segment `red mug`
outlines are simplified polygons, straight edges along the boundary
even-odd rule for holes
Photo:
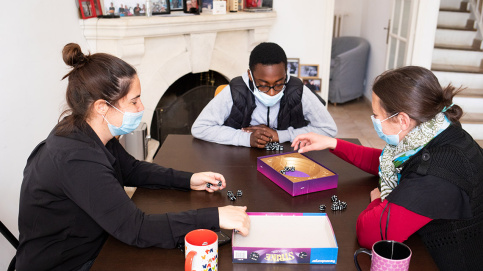
[[[190,232],[185,236],[185,271],[197,271],[210,270],[210,269],[214,271],[218,270],[218,237],[216,233],[210,230],[202,229],[198,229]]]

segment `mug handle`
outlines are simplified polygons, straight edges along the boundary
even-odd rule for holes
[[[193,250],[189,252],[186,258],[185,263],[185,271],[191,271],[192,269],[192,264],[194,256],[198,253],[197,252]]]
[[[372,257],[372,251],[365,248],[361,248],[357,250],[354,254],[354,262],[358,271],[361,271],[361,269],[358,263],[357,258],[358,254],[363,253],[364,253]]]

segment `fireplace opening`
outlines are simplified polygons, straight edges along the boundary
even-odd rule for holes
[[[219,85],[228,84],[229,82],[223,75],[215,71],[211,71],[200,73],[189,73],[180,78],[169,87],[161,98],[156,107],[151,124],[151,137],[159,141],[161,145],[169,134],[191,134],[191,127],[194,122],[203,109],[214,96],[215,90]]]

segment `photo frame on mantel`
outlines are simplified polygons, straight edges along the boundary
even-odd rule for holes
[[[153,15],[157,15],[170,14],[171,10],[170,4],[170,0],[153,0],[152,3],[152,13]]]
[[[79,0],[79,6],[81,14],[82,19],[85,19],[97,17],[97,15],[102,15],[100,3],[99,4],[99,0]],[[97,12],[101,12],[100,14],[95,13],[97,8]]]
[[[183,11],[183,5],[184,1],[182,0],[170,0],[170,10],[173,11]]]
[[[184,13],[200,14],[202,6],[202,1],[200,0],[183,0],[183,9]]]

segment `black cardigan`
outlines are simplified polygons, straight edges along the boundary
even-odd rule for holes
[[[185,234],[190,231],[199,228],[219,230],[218,208],[209,208],[177,213],[147,215],[136,207],[124,191],[123,186],[134,186],[152,188],[171,188],[189,190],[192,173],[177,171],[135,159],[125,151],[116,139],[110,140],[105,147],[89,125],[85,131],[77,130],[67,136],[57,136],[52,132],[47,139],[38,145],[28,159],[21,188],[19,218],[20,244],[17,251],[16,270],[75,270],[89,260],[95,258],[109,234],[123,242],[140,247],[155,246],[165,248],[172,248],[182,241]]]
[[[441,270],[480,270],[483,266],[483,152],[479,145],[473,140],[469,134],[458,126],[451,125],[416,154],[403,164],[400,183],[386,199],[409,210],[428,217],[434,219],[422,228],[418,232],[436,263]]]

